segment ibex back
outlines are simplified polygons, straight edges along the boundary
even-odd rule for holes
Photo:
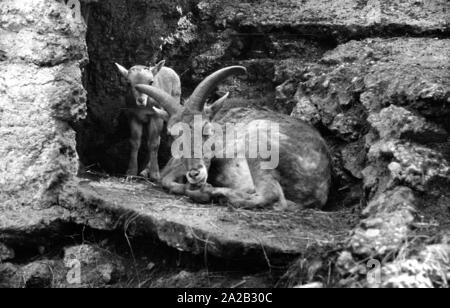
[[[246,73],[246,69],[238,66],[223,69],[206,78],[196,89],[184,107],[162,91],[152,86],[138,85],[137,89],[155,99],[170,114],[169,129],[177,139],[178,134],[171,129],[178,123],[185,123],[190,127],[194,136],[195,119],[202,115],[203,142],[220,141],[213,138],[223,139],[220,134],[211,133],[213,126],[218,123],[222,128],[227,123],[240,123],[246,132],[240,135],[250,143],[258,143],[253,138],[257,135],[251,130],[256,130],[262,134],[267,133],[265,125],[253,125],[254,121],[275,124],[280,128],[276,139],[268,138],[269,147],[276,148],[279,154],[279,163],[273,169],[262,167],[268,161],[261,157],[230,158],[204,157],[200,158],[182,157],[180,161],[173,159],[167,168],[163,178],[163,186],[171,191],[188,195],[196,201],[208,202],[213,198],[224,199],[234,206],[245,208],[267,207],[273,205],[285,208],[290,205],[313,208],[322,208],[327,202],[331,184],[331,162],[327,145],[321,136],[312,126],[288,116],[266,111],[254,110],[246,108],[235,108],[218,115],[227,98],[228,94],[210,106],[205,107],[208,97],[216,86],[231,75]],[[183,172],[190,185],[181,185],[177,181]],[[247,142],[235,141],[241,145]]]
[[[148,145],[149,154],[146,160],[149,163],[140,175],[158,181],[160,178],[158,159],[158,153],[161,139],[161,135],[164,125],[164,119],[152,108],[159,105],[154,100],[143,93],[137,91],[135,87],[139,84],[151,85],[159,89],[171,97],[175,103],[180,104],[181,90],[181,82],[179,77],[175,71],[164,66],[165,62],[163,61],[154,67],[135,66],[128,70],[119,64],[115,64],[124,78],[125,77],[131,87],[132,99],[127,101],[127,116],[129,120],[130,128],[130,138],[131,152],[127,172],[127,176],[134,176],[138,175],[138,154],[142,142],[143,130],[146,129],[148,138],[146,141]]]

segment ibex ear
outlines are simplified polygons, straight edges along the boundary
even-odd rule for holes
[[[228,91],[223,97],[219,99],[215,102],[209,106],[205,107],[205,112],[206,116],[208,116],[210,120],[218,113],[223,106],[225,102],[228,98],[230,94]]]
[[[117,63],[115,63],[115,64],[119,71],[122,75],[124,78],[128,78],[128,73],[129,73],[127,69],[126,68],[122,66]]]
[[[152,68],[152,72],[155,77],[165,65],[165,60],[164,60],[160,62],[156,65],[156,66]]]
[[[165,110],[155,107],[153,107],[153,109],[158,116],[162,118],[165,122],[168,122],[170,118],[170,116]]]

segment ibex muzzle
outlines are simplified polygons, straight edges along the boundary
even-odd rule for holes
[[[240,108],[230,109],[218,118],[216,116],[228,97],[228,94],[210,106],[206,106],[207,99],[220,82],[233,75],[246,74],[246,68],[239,66],[232,66],[218,71],[206,78],[197,88],[183,107],[167,94],[153,86],[139,85],[136,88],[158,102],[170,115],[169,128],[174,138],[179,137],[179,130],[175,129],[180,122],[189,129],[191,137],[196,134],[195,127],[202,126],[201,146],[212,141],[223,142],[223,136],[209,132],[211,126],[224,127],[233,124],[242,125],[243,133],[237,143],[242,144],[242,140],[257,144],[256,136],[266,133],[264,130],[267,125],[254,125],[255,119],[262,123],[271,123],[278,127],[276,138],[268,138],[269,147],[277,149],[279,162],[274,168],[265,168],[266,159],[261,155],[253,157],[244,149],[245,157],[226,158],[220,157],[196,157],[191,154],[181,158],[184,168],[174,159],[167,168],[173,168],[173,173],[168,170],[163,182],[163,186],[177,193],[183,193],[200,202],[208,202],[213,198],[223,198],[236,207],[249,208],[277,205],[282,208],[295,204],[299,206],[320,208],[326,205],[331,184],[331,161],[327,145],[319,133],[312,126],[288,116],[271,112]],[[180,176],[182,171],[191,185],[183,188],[176,181]],[[215,188],[205,182],[215,182]],[[193,152],[198,148],[194,145]],[[199,124],[198,117],[202,119]]]

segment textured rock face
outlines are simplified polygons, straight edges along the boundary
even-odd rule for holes
[[[10,263],[0,263],[0,288],[14,288],[18,287],[19,283],[19,281],[17,278],[16,274],[18,273],[19,269],[18,267]]]
[[[359,227],[355,229],[350,242],[353,252],[359,255],[367,255],[371,256],[380,255],[384,255],[389,252],[395,252],[403,245],[408,233],[408,228],[414,220],[414,213],[417,202],[412,191],[404,187],[397,187],[394,190],[381,195],[376,199],[370,202],[368,206],[363,212],[366,218],[361,223]]]
[[[404,183],[418,191],[430,193],[439,188],[439,184],[443,186],[449,183],[450,171],[448,162],[441,154],[426,147],[409,143],[405,143],[391,140],[389,141],[381,141],[373,145],[368,153],[369,161],[375,163],[379,161],[385,161],[385,157],[392,157],[392,161],[388,164],[389,176],[389,181],[386,185],[393,186]]]
[[[50,288],[55,278],[54,271],[53,273],[54,262],[49,260],[41,260],[43,261],[38,261],[22,266],[17,266],[10,263],[6,263],[0,264],[0,288]]]
[[[48,0],[44,1],[21,1],[5,0],[0,3],[0,49],[3,55],[0,64],[0,210],[13,210],[23,206],[47,207],[57,204],[61,194],[65,192],[77,170],[77,155],[75,149],[75,134],[69,124],[85,116],[85,92],[81,85],[81,75],[80,64],[86,60],[85,25],[68,6],[60,2]]]
[[[365,140],[367,152],[366,166],[362,172],[365,187],[373,201],[369,205],[365,212],[366,218],[354,232],[350,241],[352,251],[357,255],[383,256],[391,252],[403,251],[404,256],[383,268],[383,274],[386,278],[377,286],[392,287],[434,286],[447,284],[445,279],[436,279],[436,272],[443,273],[449,270],[443,261],[436,261],[431,264],[413,252],[413,244],[407,244],[410,238],[427,231],[426,227],[413,229],[424,206],[437,212],[444,211],[439,216],[447,217],[443,204],[448,203],[448,188],[450,184],[448,122],[450,88],[448,58],[449,53],[449,40],[421,39],[393,39],[377,41],[351,42],[340,47],[324,59],[336,67],[323,78],[331,78],[332,84],[341,69],[342,75],[338,88],[355,89],[349,110],[355,106],[362,105],[367,118],[361,120],[360,125],[368,128],[357,137]],[[444,223],[433,232],[437,242],[441,241],[438,237],[448,232]],[[357,54],[357,49],[362,54],[366,53],[366,60]],[[345,70],[349,63],[353,63],[352,70]],[[334,113],[327,113],[332,119]],[[425,225],[432,223],[425,221]]]
[[[35,262],[27,265],[22,268],[20,274],[23,280],[24,288],[51,288],[54,277],[52,271],[53,261],[41,261],[39,262]]]
[[[402,107],[392,105],[386,108],[385,108],[379,113],[374,113],[369,116],[368,120],[371,125],[378,133],[381,139],[387,139],[391,138],[400,139],[410,139],[422,143],[445,142],[447,137],[447,132],[443,129],[434,123],[428,121],[423,117]]]
[[[74,281],[72,282],[81,285],[92,286],[99,287],[115,283],[122,278],[126,276],[125,269],[122,261],[119,257],[99,248],[87,245],[81,245],[65,249],[65,252],[63,262],[67,269],[77,269],[75,265],[79,265],[80,272],[79,281]],[[75,274],[74,279],[77,278]]]
[[[80,193],[85,200],[85,204],[97,212],[115,213],[110,220],[110,225],[123,225],[134,236],[153,234],[169,246],[181,251],[201,255],[207,252],[212,255],[224,259],[249,259],[254,261],[263,260],[269,256],[275,263],[278,256],[296,255],[308,249],[316,249],[341,241],[348,232],[348,221],[351,217],[351,213],[325,213],[317,217],[315,211],[280,211],[272,210],[258,212],[252,211],[234,212],[224,207],[189,203],[185,198],[168,194],[144,184],[128,184],[115,180],[95,182],[85,182],[80,185]],[[130,223],[126,217],[132,217]]]
[[[449,91],[448,40],[424,39],[368,39],[360,42],[353,41],[340,46],[323,57],[321,64],[312,64],[307,71],[302,74],[306,81],[300,82],[298,93],[293,99],[299,103],[292,116],[304,119],[310,118],[312,114],[320,115],[320,121],[341,140],[349,142],[365,139],[368,147],[373,147],[372,152],[377,152],[374,143],[377,139],[386,140],[401,140],[405,142],[446,144],[448,136],[447,131],[449,123],[445,120],[449,113]],[[367,134],[372,129],[373,134]]]
[[[443,210],[442,216],[447,217],[443,204],[448,203],[448,188],[450,184],[449,150],[450,73],[449,60],[449,39],[414,38],[394,38],[389,39],[368,39],[361,41],[350,41],[325,54],[320,63],[310,65],[307,70],[298,74],[290,86],[297,85],[297,93],[292,99],[298,103],[292,115],[326,127],[334,136],[330,143],[337,137],[339,142],[332,148],[337,161],[338,175],[344,183],[349,180],[341,174],[350,173],[352,177],[363,179],[368,206],[363,212],[364,218],[354,231],[348,243],[350,251],[356,256],[382,257],[400,251],[405,251],[405,262],[396,261],[386,267],[387,280],[378,286],[433,285],[427,273],[429,265],[412,252],[408,242],[410,238],[427,230],[413,227],[423,215],[422,208],[434,208],[436,212]],[[417,263],[417,278],[403,277],[409,267],[413,267]],[[442,236],[447,230],[444,224],[436,228],[434,236]],[[343,262],[348,271],[350,262]],[[358,159],[354,154],[363,155]]]
[[[338,126],[342,121],[340,113],[348,114],[356,103],[361,103],[365,112],[376,112],[392,104],[409,107],[429,117],[443,118],[449,111],[447,100],[449,94],[447,86],[449,82],[448,67],[448,40],[426,39],[369,39],[362,41],[354,41],[341,45],[324,56],[321,65],[312,65],[306,74],[307,80],[301,86],[313,105],[318,106],[323,122],[328,125]],[[342,124],[343,128],[356,124]],[[340,132],[345,137],[346,131]]]
[[[1,243],[0,244],[0,262],[2,262],[6,260],[9,260],[14,259],[15,255],[15,254],[14,250]]]
[[[383,268],[382,273],[384,279],[381,287],[392,288],[448,288],[448,276],[450,272],[450,245],[445,242],[441,244],[427,246],[421,251],[419,255],[411,259],[403,260],[399,260]]]
[[[200,2],[199,7],[211,14],[216,15],[218,25],[225,27],[229,24],[239,24],[240,26],[263,27],[269,28],[286,26],[311,33],[311,25],[319,25],[315,32],[326,36],[343,34],[353,36],[363,36],[368,33],[393,30],[404,27],[413,33],[444,32],[448,23],[446,12],[448,8],[445,0],[415,1],[396,0],[392,1],[386,0],[367,0],[363,1],[353,0],[334,1],[330,0],[314,0],[298,1],[294,0],[280,1],[242,1],[234,0],[225,2],[217,0],[209,1]]]
[[[0,287],[15,288],[60,288],[103,287],[117,283],[122,279],[126,279],[125,267],[121,258],[105,249],[86,245],[67,247],[64,251],[64,258],[60,259],[50,260],[44,259],[20,266],[9,263],[0,263]]]

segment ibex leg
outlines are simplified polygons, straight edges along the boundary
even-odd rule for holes
[[[235,207],[247,209],[262,208],[273,206],[284,208],[288,205],[281,186],[276,176],[276,170],[263,170],[260,165],[259,161],[255,160],[253,161],[249,161],[249,166],[255,186],[256,193],[250,194],[237,190],[226,188],[213,188],[211,191],[211,196],[216,197],[225,198],[228,203]]]
[[[162,172],[161,185],[162,183],[163,188],[167,190],[171,193],[179,195],[185,195],[185,184],[177,182],[185,178],[186,173],[186,169],[184,165],[181,160],[172,158]]]
[[[131,151],[128,169],[126,174],[129,176],[137,176],[138,172],[138,156],[139,150],[141,146],[141,142],[143,129],[143,125],[134,119],[130,119],[130,137],[129,142],[130,140]]]
[[[158,117],[152,117],[148,126],[148,140],[149,160],[148,164],[144,171],[141,174],[141,176],[149,178],[152,180],[159,181],[160,179],[160,175],[158,157],[161,139],[161,135],[164,125],[164,121]]]

